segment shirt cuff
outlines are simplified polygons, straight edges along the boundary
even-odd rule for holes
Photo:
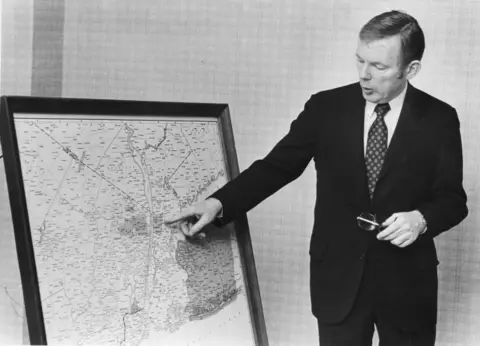
[[[419,214],[421,217],[421,222],[423,226],[423,228],[420,233],[420,234],[424,234],[427,230],[428,226],[427,228],[427,223],[423,215],[420,211],[417,210]]]

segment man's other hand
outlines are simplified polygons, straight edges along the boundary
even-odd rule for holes
[[[179,227],[184,234],[189,237],[195,236],[198,233],[215,219],[222,209],[222,205],[220,201],[214,198],[209,198],[205,200],[197,203],[185,209],[178,214],[172,217],[167,217],[163,220],[167,225],[170,224],[178,223]]]
[[[395,213],[382,223],[382,227],[386,227],[382,231],[377,234],[377,239],[381,240],[390,241],[392,244],[402,248],[412,244],[417,239],[420,234],[424,232],[426,226],[425,221],[420,211],[414,210],[415,211]]]

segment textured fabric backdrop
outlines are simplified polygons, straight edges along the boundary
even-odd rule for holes
[[[412,84],[456,106],[461,120],[465,159],[465,185],[469,198],[470,215],[460,226],[437,239],[440,261],[439,327],[438,345],[470,346],[480,341],[480,237],[477,229],[480,221],[479,197],[480,153],[479,135],[480,83],[480,3],[473,0],[413,0],[356,2],[337,0],[263,0],[226,1],[222,0],[115,0],[3,0],[1,89],[3,94],[11,94],[194,102],[222,102],[230,104],[240,168],[244,169],[254,160],[263,156],[280,139],[312,93],[356,80],[354,57],[356,35],[362,24],[379,12],[391,9],[403,9],[416,16],[425,31],[427,44],[422,71]],[[317,345],[316,324],[309,311],[308,266],[308,248],[315,196],[313,167],[309,167],[303,176],[249,213],[249,217],[270,345]],[[9,260],[12,267],[0,267],[0,288],[8,287],[13,295],[18,284],[18,274],[13,267],[13,238],[2,176],[1,230],[2,263]],[[21,328],[5,328],[6,324],[0,321],[0,339],[21,343]],[[8,319],[11,299],[1,289],[0,294],[0,318]]]

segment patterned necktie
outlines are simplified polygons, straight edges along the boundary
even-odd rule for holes
[[[370,198],[373,198],[373,195],[375,188],[386,154],[388,143],[388,131],[383,117],[389,112],[390,108],[388,102],[383,104],[376,104],[375,111],[377,117],[370,128],[368,136],[365,161],[366,159],[366,166]]]

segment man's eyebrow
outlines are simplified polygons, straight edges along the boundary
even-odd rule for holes
[[[377,61],[370,61],[372,62],[368,62],[372,65],[377,65],[388,66],[387,64]],[[357,54],[355,54],[357,58],[361,60],[366,60],[364,59]]]

